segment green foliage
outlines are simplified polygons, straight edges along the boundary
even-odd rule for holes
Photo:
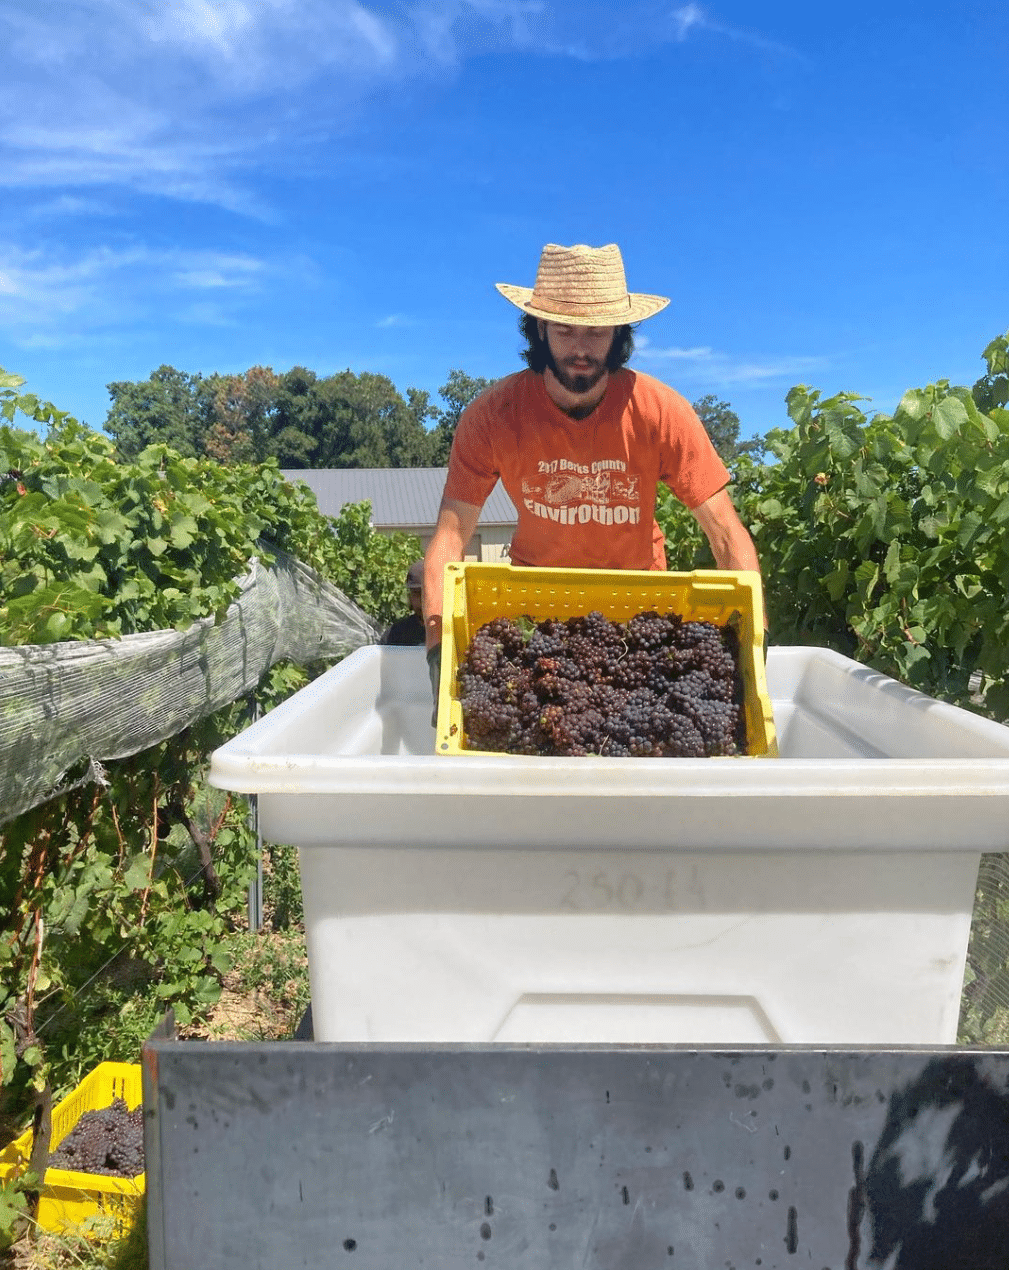
[[[0,1254],[7,1251],[27,1226],[29,1217],[29,1199],[27,1193],[36,1182],[34,1174],[25,1174],[0,1184]]]
[[[1009,335],[1002,335],[993,340],[983,352],[983,357],[987,364],[987,373],[975,383],[972,389],[972,395],[979,410],[990,413],[997,408],[1005,408],[1009,402]]]
[[[398,534],[388,536],[376,533],[370,526],[370,503],[346,504],[332,521],[335,530],[325,552],[325,570],[321,570],[361,607],[382,625],[402,615],[404,602],[404,580],[410,564],[422,554],[420,542],[413,536]]]
[[[112,401],[105,424],[105,431],[116,440],[119,453],[128,458],[136,457],[149,445],[160,443],[170,447],[184,457],[196,457],[203,449],[202,439],[209,427],[214,388],[199,375],[190,375],[163,364],[145,382],[122,381],[106,385]]]
[[[271,901],[269,919],[272,929],[276,931],[287,930],[303,922],[303,912],[298,853],[295,848],[279,844],[264,844],[266,859],[264,867],[268,872]]]
[[[664,535],[667,567],[670,571],[689,571],[697,569],[714,567],[714,561],[706,539],[695,518],[664,485],[657,489],[655,517]]]
[[[408,387],[405,399],[385,375],[347,370],[322,378],[301,366],[279,376],[267,367],[253,367],[241,374],[190,375],[164,364],[145,381],[112,383],[107,386],[112,400],[104,429],[115,440],[119,457],[135,461],[149,445],[167,445],[186,458],[210,457],[224,463],[262,464],[274,458],[280,468],[323,467],[402,467],[437,466],[446,463],[456,423],[464,407],[492,381],[471,377],[459,370],[450,371],[447,383],[439,390],[444,407],[433,405],[427,392]]]
[[[119,462],[112,442],[67,418],[45,438],[0,426],[0,469],[14,469],[21,476],[0,482],[0,638],[6,645],[116,636],[144,630],[186,627],[204,616],[223,613],[239,593],[238,580],[254,554],[271,564],[273,547],[296,556],[328,577],[381,623],[401,609],[402,578],[420,546],[412,536],[385,537],[371,531],[368,505],[348,505],[335,521],[320,514],[313,494],[302,484],[285,482],[274,463],[225,465],[206,459],[184,458],[164,445],[149,445],[130,463]]]
[[[1009,1041],[1009,855],[982,855],[978,877],[958,1031],[959,1039],[965,1043],[1005,1046]]]
[[[97,1213],[85,1219],[80,1226],[69,1227],[59,1232],[49,1232],[36,1228],[13,1248],[11,1266],[24,1270],[149,1270],[146,1196],[142,1196],[137,1204],[135,1218],[129,1230],[118,1237],[114,1232],[114,1220],[111,1213]],[[0,1250],[3,1246],[3,1208],[0,1206]],[[24,1222],[26,1227],[32,1227],[32,1222]]]
[[[18,394],[15,390],[25,382],[22,376],[7,372],[0,368],[0,416],[11,423],[19,411],[36,422],[57,425],[70,416],[66,413],[58,410],[50,403],[43,403],[33,394]]]
[[[239,991],[247,993],[266,992],[272,1001],[283,1004],[297,1024],[309,1004],[310,996],[305,945],[302,933],[290,931],[284,934],[265,937],[260,933],[245,932],[236,939],[235,971],[232,976]]]
[[[303,376],[304,391],[299,398],[289,392],[277,421],[283,420],[288,413],[297,418],[299,430],[313,438],[312,467],[403,467],[423,465],[427,462],[428,437],[423,425],[387,377],[367,372],[357,375],[348,370],[320,380]]]
[[[773,460],[759,464],[746,452],[733,460],[733,499],[755,540],[761,561],[772,642],[828,645],[939,698],[977,710],[977,695],[970,687],[972,676],[981,675],[984,709],[998,719],[1009,719],[1009,613],[1005,600],[1009,563],[1009,411],[995,405],[985,415],[969,390],[941,382],[905,393],[893,415],[865,416],[858,395],[844,392],[825,399],[818,390],[797,385],[786,398],[793,427],[771,431],[763,441]],[[661,491],[657,509],[671,570],[711,567],[711,556],[693,517],[668,494]],[[998,396],[1008,366],[1006,337],[999,337],[985,349],[989,385]]]
[[[14,1082],[14,1103],[51,1072],[56,1084],[71,1084],[103,1058],[136,1062],[141,1040],[169,1005],[183,1026],[206,1010],[220,995],[220,976],[229,968],[223,945],[254,868],[254,843],[244,802],[227,799],[210,815],[196,803],[196,789],[209,753],[247,721],[247,708],[237,705],[212,715],[168,742],[130,758],[105,764],[106,789],[85,785],[4,825],[0,906],[8,915],[0,934],[8,966],[0,992],[0,1017],[11,1032],[20,1064],[3,1067],[3,1084]],[[207,863],[200,862],[199,846],[206,847]]]
[[[181,1026],[196,1026],[218,999],[255,862],[255,842],[245,801],[206,791],[205,772],[209,753],[249,723],[252,700],[235,702],[140,755],[104,763],[104,786],[87,782],[4,825],[0,840],[0,1124],[22,1124],[46,1085],[64,1093],[101,1059],[136,1061],[142,1041],[169,1006]],[[283,481],[274,460],[244,465],[182,455],[163,444],[148,445],[124,462],[111,441],[17,390],[21,381],[0,371],[0,409],[9,421],[20,409],[51,426],[47,437],[0,425],[0,637],[6,645],[89,639],[173,627],[224,614],[254,556],[270,564],[278,551],[297,557],[333,582],[383,625],[402,609],[404,572],[420,550],[415,538],[382,536],[371,529],[368,504],[346,507],[337,519],[322,516],[308,487]],[[268,710],[322,668],[279,663],[266,672],[255,697]],[[277,857],[288,921],[298,920],[293,861]],[[244,412],[267,381],[261,376],[230,387],[229,408]]]
[[[738,439],[740,424],[739,416],[733,411],[728,403],[709,394],[692,403],[693,408],[703,424],[707,433],[719,455],[726,464],[730,464],[736,457],[739,451]]]
[[[867,421],[852,393],[826,399],[804,387],[793,388],[787,400],[794,429],[770,433],[768,443],[779,462],[764,467],[745,507],[766,574],[772,638],[785,642],[826,642],[934,696],[971,706],[968,681],[975,670],[985,675],[988,708],[999,717],[1009,716],[1009,616],[1005,604],[1005,580],[1009,573],[1009,412],[980,413],[968,391],[943,382],[906,392],[893,417],[880,414]]]
[[[739,442],[740,419],[728,403],[709,393],[693,402],[693,407],[721,459],[734,474],[733,493],[738,506],[746,485],[753,479],[757,460],[765,448],[762,440]],[[675,571],[715,568],[715,563],[709,545],[696,520],[665,486],[660,486],[657,492],[655,516],[664,536],[668,569]]]
[[[457,423],[464,409],[495,381],[479,377],[472,377],[457,369],[449,371],[448,381],[439,390],[439,395],[447,403],[445,408],[435,412],[436,424],[431,434],[430,464],[434,466],[447,465]]]
[[[657,491],[655,516],[664,536],[668,570],[684,571],[715,568],[715,561],[708,542],[693,514],[664,486],[660,485]],[[731,465],[732,479],[729,490],[738,509],[749,506],[755,493],[760,487],[762,468],[753,461],[749,454],[740,450]]]

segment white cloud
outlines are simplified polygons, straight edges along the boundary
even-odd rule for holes
[[[703,362],[714,358],[714,351],[708,346],[701,346],[690,348],[682,348],[672,347],[664,349],[656,349],[652,347],[647,337],[635,336],[636,351],[641,355],[648,357],[695,362]]]
[[[174,273],[175,280],[184,288],[202,289],[225,288],[249,288],[263,271],[263,262],[247,256],[222,254],[211,252],[185,253],[181,266]]]
[[[140,6],[133,0],[84,0],[65,9],[59,22],[48,6],[23,6],[19,0],[0,0],[0,43],[5,44],[9,73],[0,84],[0,141],[5,153],[0,184],[14,187],[121,185],[182,199],[212,202],[244,211],[256,211],[241,190],[241,176],[249,167],[293,148],[323,120],[326,131],[368,92],[400,71],[405,26],[354,0],[177,0],[170,5]]]
[[[413,324],[412,320],[404,315],[398,313],[394,313],[380,319],[374,324],[377,328],[382,329],[399,328],[411,325]]]
[[[409,19],[411,31],[420,48],[442,65],[458,63],[468,55],[493,52],[497,48],[544,48],[543,39],[551,24],[547,6],[539,0],[417,0],[410,6]]]
[[[175,0],[170,4],[142,5],[133,0],[78,0],[56,19],[51,6],[29,6],[21,0],[0,0],[0,42],[7,54],[8,75],[0,81],[0,186],[20,188],[117,186],[181,200],[208,202],[250,215],[269,216],[250,191],[249,174],[259,167],[292,171],[314,146],[344,132],[375,96],[412,80],[432,81],[471,56],[513,47],[536,48],[549,14],[541,0],[424,0],[394,5],[358,0]]]
[[[177,313],[177,319],[182,324],[216,328],[235,327],[238,321],[234,314],[220,305],[212,302],[198,302],[183,306]]]
[[[717,387],[736,385],[756,385],[778,381],[795,382],[795,377],[821,371],[829,367],[829,358],[813,356],[777,356],[762,358],[719,351],[707,346],[684,348],[676,347],[654,348],[646,337],[636,337],[635,359],[647,363],[674,363],[676,377],[686,383],[703,383]]]
[[[764,36],[758,32],[724,23],[712,18],[701,5],[692,2],[672,10],[670,14],[675,40],[684,42],[692,31],[705,32],[749,46],[763,53],[797,60],[805,63],[809,60],[796,49],[784,43]]]
[[[7,73],[0,83],[0,187],[119,186],[181,200],[209,202],[251,215],[268,215],[249,192],[248,175],[258,167],[293,170],[316,146],[347,130],[370,101],[411,81],[437,81],[468,59],[519,49],[538,55],[587,60],[633,56],[661,42],[687,41],[702,32],[744,42],[767,52],[793,52],[756,33],[719,23],[697,2],[668,10],[657,0],[635,0],[617,11],[601,0],[407,0],[394,5],[371,0],[181,0],[151,5],[129,0],[81,0],[60,8],[0,0],[0,44],[5,48]]]
[[[160,250],[133,246],[122,248],[99,247],[74,256],[52,257],[39,250],[8,249],[0,254],[0,329],[22,347],[58,346],[62,341],[79,341],[82,332],[127,324],[155,308],[173,306],[189,321],[197,320],[202,308],[206,320],[218,324],[226,315],[221,301],[209,302],[201,297],[209,293],[243,296],[255,292],[268,268],[263,262],[247,255],[209,251]]]
[[[673,10],[671,14],[677,39],[681,41],[685,40],[691,28],[695,26],[702,26],[706,25],[702,8],[697,4],[691,3]]]
[[[19,205],[18,210],[24,220],[43,220],[47,218],[76,217],[107,217],[117,215],[118,211],[113,202],[104,198],[84,197],[63,193],[50,198]]]
[[[143,18],[150,37],[159,42],[182,44],[200,48],[210,47],[228,56],[232,54],[236,44],[255,22],[250,6],[241,0],[177,0],[172,4],[155,10]]]
[[[345,73],[361,75],[395,62],[401,45],[396,23],[354,0],[213,0],[178,0],[146,14],[137,13],[134,19],[141,42],[145,39],[162,46],[162,51],[190,57],[202,63],[212,82],[245,90],[269,87],[282,93],[326,67],[340,66]]]

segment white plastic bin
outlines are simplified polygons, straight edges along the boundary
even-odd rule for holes
[[[771,648],[766,669],[781,757],[763,759],[622,759],[435,756],[427,671],[422,649],[368,647],[357,652],[213,754],[210,780],[226,789],[257,794],[264,837],[300,847],[315,1034],[319,1040],[942,1044],[954,1042],[979,853],[1009,850],[1009,729],[923,696],[828,649]]]

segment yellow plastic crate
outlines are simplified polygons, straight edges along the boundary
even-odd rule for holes
[[[41,1188],[37,1221],[43,1229],[55,1232],[79,1225],[88,1219],[104,1214],[113,1217],[115,1235],[125,1235],[131,1227],[145,1189],[145,1172],[131,1179],[48,1168]],[[54,1151],[75,1126],[85,1112],[110,1106],[115,1098],[122,1098],[131,1111],[142,1102],[141,1065],[102,1062],[76,1088],[53,1109],[50,1151]],[[32,1133],[31,1128],[0,1152],[0,1183],[12,1180],[27,1170],[32,1146]]]
[[[577,570],[520,568],[502,564],[450,563],[445,570],[440,690],[436,729],[436,752],[445,755],[485,753],[464,747],[462,708],[458,696],[456,672],[477,629],[496,617],[564,620],[598,610],[612,621],[626,621],[641,611],[675,612],[685,620],[704,620],[723,626],[731,620],[737,623],[744,693],[748,756],[777,756],[776,732],[766,685],[763,651],[763,602],[760,574],[748,571],[701,570],[684,573],[646,571]]]

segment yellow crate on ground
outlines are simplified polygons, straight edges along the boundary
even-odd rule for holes
[[[41,1188],[37,1221],[43,1229],[54,1232],[77,1226],[96,1216],[112,1216],[115,1234],[124,1235],[131,1227],[145,1190],[145,1172],[131,1179],[48,1168]],[[130,1111],[142,1102],[141,1064],[102,1062],[53,1109],[50,1150],[54,1151],[71,1132],[85,1112],[109,1107],[117,1097],[123,1099]],[[0,1152],[0,1183],[12,1180],[27,1171],[32,1147],[32,1133],[31,1128]]]
[[[777,756],[777,745],[773,715],[766,684],[763,650],[764,616],[760,574],[749,571],[700,570],[683,572],[539,569],[487,563],[451,563],[445,567],[441,674],[436,729],[436,752],[445,755],[486,753],[465,748],[461,705],[458,697],[457,670],[477,629],[497,617],[564,620],[597,610],[610,620],[622,622],[645,610],[678,614],[683,620],[708,621],[721,626],[731,622],[736,626],[744,693],[748,756]]]

